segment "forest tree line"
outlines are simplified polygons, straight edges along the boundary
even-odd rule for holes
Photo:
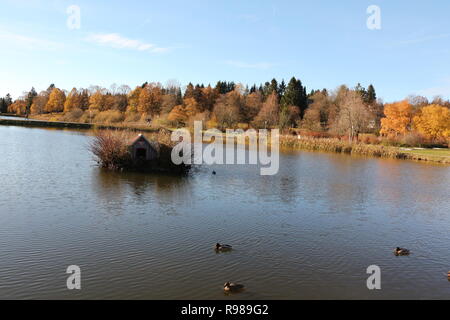
[[[279,128],[285,131],[293,127],[320,136],[347,136],[351,141],[363,133],[379,135],[392,139],[406,138],[413,139],[446,140],[450,138],[450,102],[438,97],[430,102],[427,98],[419,96],[411,96],[400,102],[385,104],[378,99],[374,86],[370,84],[366,89],[359,84],[352,88],[343,85],[334,90],[307,90],[300,80],[294,77],[287,83],[274,79],[261,85],[245,86],[233,82],[219,81],[215,86],[189,83],[183,91],[178,81],[170,81],[165,85],[158,83],[145,83],[133,89],[125,85],[119,86],[113,85],[108,89],[97,86],[81,89],[74,88],[68,92],[59,88],[52,84],[45,90],[38,93],[33,88],[14,101],[9,94],[0,99],[0,112],[25,116],[47,115],[56,120],[101,123],[143,123],[158,126],[180,127],[189,126],[196,120],[203,120],[207,126],[221,129],[230,128]]]

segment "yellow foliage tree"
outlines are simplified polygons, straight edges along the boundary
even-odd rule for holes
[[[68,112],[78,107],[77,104],[77,99],[78,93],[76,89],[74,87],[68,95],[64,104],[64,112]]]
[[[426,137],[431,139],[448,138],[450,137],[450,111],[448,108],[438,105],[433,104],[422,108],[419,113],[413,118],[414,127],[417,131]]]
[[[51,92],[49,96],[49,98],[45,108],[45,111],[49,113],[54,112],[62,112],[64,109],[64,105],[66,97],[64,92],[58,88],[54,88]]]
[[[11,113],[19,115],[21,115],[25,114],[26,110],[26,101],[21,99],[18,99],[8,107],[8,112]]]
[[[141,93],[142,89],[140,86],[138,86],[128,94],[128,101],[127,112],[137,112],[138,110],[139,101],[139,97]]]
[[[406,134],[409,129],[410,129],[412,120],[412,108],[408,101],[404,99],[404,101],[388,104],[384,107],[384,111],[385,117],[381,119],[381,127],[380,134],[390,136],[393,135],[397,136],[399,135]]]
[[[172,122],[176,124],[178,127],[180,124],[184,124],[187,122],[188,118],[185,108],[183,105],[176,105],[169,114],[167,119]]]
[[[104,90],[97,90],[96,92],[89,97],[89,109],[92,110],[104,111],[108,109],[107,101],[106,100],[106,96],[103,91]]]
[[[44,113],[46,105],[48,101],[48,95],[47,91],[43,91],[37,96],[33,99],[33,102],[30,109],[31,114],[40,114]]]
[[[143,113],[147,113],[151,115],[155,115],[159,113],[161,109],[162,103],[162,92],[161,88],[157,85],[146,85],[142,90],[139,96],[138,106],[137,108],[138,112]]]

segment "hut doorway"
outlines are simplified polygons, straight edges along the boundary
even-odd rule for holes
[[[137,148],[136,151],[136,158],[139,159],[146,160],[147,158],[147,150],[144,148]]]

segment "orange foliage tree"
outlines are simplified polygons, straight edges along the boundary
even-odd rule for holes
[[[413,118],[414,128],[420,133],[426,137],[431,139],[448,138],[450,137],[450,111],[448,108],[438,105],[433,104],[422,108],[418,114]]]
[[[18,99],[8,107],[8,112],[11,113],[19,115],[21,115],[25,114],[26,110],[26,101],[22,99]]]
[[[195,115],[200,112],[199,105],[195,99],[193,98],[185,98],[183,102],[185,109],[186,115],[189,117],[191,117]]]
[[[160,85],[156,84],[155,85],[146,85],[142,90],[139,96],[138,105],[138,109],[137,107],[138,112],[144,113],[148,113],[152,115],[159,114],[162,106],[162,91]]]
[[[277,94],[274,92],[269,95],[267,99],[263,104],[258,114],[255,118],[254,123],[257,126],[261,128],[267,128],[272,127],[277,125],[279,120],[279,107],[278,98]]]
[[[380,134],[388,136],[396,136],[406,134],[411,127],[412,117],[412,108],[408,101],[404,99],[404,101],[388,104],[384,108],[384,113],[386,117],[381,119],[381,127]]]
[[[179,124],[184,124],[187,122],[188,118],[185,108],[183,105],[176,105],[169,114],[167,119],[171,122],[175,124],[177,127],[181,125]]]

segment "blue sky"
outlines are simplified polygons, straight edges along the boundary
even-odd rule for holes
[[[10,92],[16,97],[33,86],[38,90],[46,89],[51,82],[64,89],[94,85],[128,84],[133,87],[146,81],[158,81],[164,84],[167,80],[175,79],[185,86],[189,81],[215,84],[219,79],[249,84],[265,82],[273,78],[289,80],[292,75],[301,79],[308,89],[335,88],[342,83],[353,87],[359,82],[366,87],[373,82],[380,98],[387,102],[402,99],[410,94],[450,97],[450,0],[420,1],[393,0],[299,1],[195,1],[153,1],[15,0],[0,0],[0,96]],[[367,9],[371,5],[378,5],[381,10],[381,30],[369,30],[366,25]],[[72,30],[67,27],[67,7],[77,5],[81,10],[81,28]]]

